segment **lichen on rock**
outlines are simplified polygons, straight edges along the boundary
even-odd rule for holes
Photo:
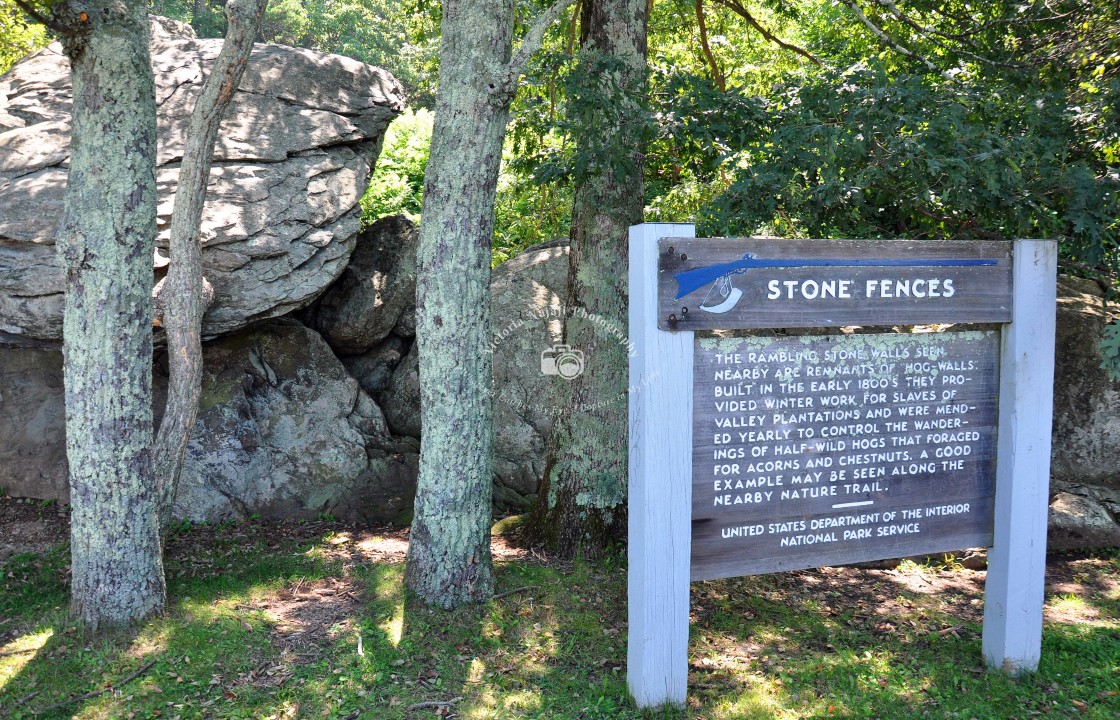
[[[229,333],[257,320],[283,315],[310,304],[347,267],[360,225],[359,204],[389,121],[403,110],[403,88],[388,72],[345,57],[277,45],[258,44],[220,130],[201,229],[204,271],[215,290],[215,301],[202,321],[207,338]],[[69,166],[71,89],[67,61],[57,43],[22,59],[0,78],[0,344],[29,347],[57,344],[61,337],[63,275],[54,246]],[[178,23],[157,19],[151,47],[158,111],[159,248],[153,262],[157,278],[167,262],[168,228],[191,109],[223,41],[197,39]]]

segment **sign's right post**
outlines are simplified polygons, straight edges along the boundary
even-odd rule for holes
[[[1041,648],[1053,395],[1057,254],[1056,242],[1045,240],[1018,240],[1014,242],[1012,322],[1004,326],[1001,351],[996,483],[994,510],[994,540],[988,556],[982,648],[988,666],[1016,673],[1037,670]]]

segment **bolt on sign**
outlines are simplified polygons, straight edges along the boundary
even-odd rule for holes
[[[690,582],[990,546],[982,649],[989,666],[1015,671],[1035,670],[1040,653],[1053,371],[1056,247],[1053,241],[866,241],[694,238],[692,225],[646,224],[630,229],[630,337],[636,348],[630,363],[630,440],[629,689],[640,707],[685,702]],[[995,324],[998,329],[918,333],[778,334],[732,337],[718,331],[964,323]]]

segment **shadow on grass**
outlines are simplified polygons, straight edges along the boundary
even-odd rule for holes
[[[960,577],[949,577],[944,597],[920,591],[909,573],[871,573],[831,570],[694,584],[694,621],[690,681],[691,701],[706,710],[704,718],[823,718],[846,717],[887,718],[1026,718],[1036,716],[1106,719],[1120,716],[1116,668],[1120,659],[1120,633],[1114,619],[1098,626],[1048,623],[1044,632],[1042,662],[1037,673],[1015,678],[985,669],[981,656],[981,607],[977,593],[964,592]],[[837,591],[836,573],[862,581],[859,587]]]
[[[88,637],[66,616],[68,552],[63,547],[42,558],[31,556],[16,558],[3,568],[9,574],[0,589],[0,618],[8,627],[0,626],[0,649],[22,649],[30,643],[38,648],[16,665],[10,656],[0,656],[0,717],[123,717],[133,712],[137,717],[237,717],[237,705],[259,709],[263,714],[271,700],[282,706],[287,683],[295,673],[276,666],[279,661],[302,666],[307,657],[284,658],[285,621],[299,623],[301,618],[278,616],[261,606],[260,599],[344,574],[345,569],[337,561],[316,555],[317,543],[301,540],[288,542],[233,526],[208,528],[204,542],[194,543],[193,532],[171,538],[166,565],[169,589],[168,613],[129,631]],[[156,660],[150,668],[120,687],[115,686],[151,660]],[[317,596],[315,606],[319,610],[330,600]],[[89,699],[76,699],[99,690],[107,690]],[[362,602],[347,602],[361,611]]]
[[[85,640],[65,621],[65,553],[18,560],[0,591],[0,616],[19,631],[0,636],[0,649],[37,646],[7,678],[0,674],[0,716],[19,718],[211,717],[416,719],[455,715],[464,720],[519,717],[580,719],[695,718],[710,720],[761,718],[989,718],[1074,717],[1101,720],[1120,716],[1116,670],[1120,663],[1120,631],[1108,597],[1087,596],[1082,603],[1099,602],[1099,624],[1048,623],[1039,673],[1019,679],[986,672],[981,665],[977,573],[895,572],[831,569],[694,584],[688,708],[644,713],[633,708],[626,689],[626,572],[617,558],[596,564],[544,565],[522,556],[496,562],[497,592],[517,591],[491,602],[450,612],[428,610],[409,600],[403,586],[404,535],[381,537],[322,528],[301,538],[284,538],[250,525],[184,533],[169,547],[170,613],[126,636]],[[148,672],[100,696],[35,716],[33,711],[118,681],[155,658]],[[1098,564],[1081,568],[1094,583],[1111,568]],[[10,657],[0,657],[0,672],[14,667]],[[32,691],[40,695],[15,705]]]

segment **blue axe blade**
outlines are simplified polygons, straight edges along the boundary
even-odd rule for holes
[[[751,269],[775,268],[816,267],[943,267],[994,266],[999,262],[994,259],[861,259],[762,259],[753,257],[749,253],[741,259],[731,262],[702,267],[674,274],[678,284],[678,292],[675,299],[679,299],[714,282],[725,275],[744,273]]]

